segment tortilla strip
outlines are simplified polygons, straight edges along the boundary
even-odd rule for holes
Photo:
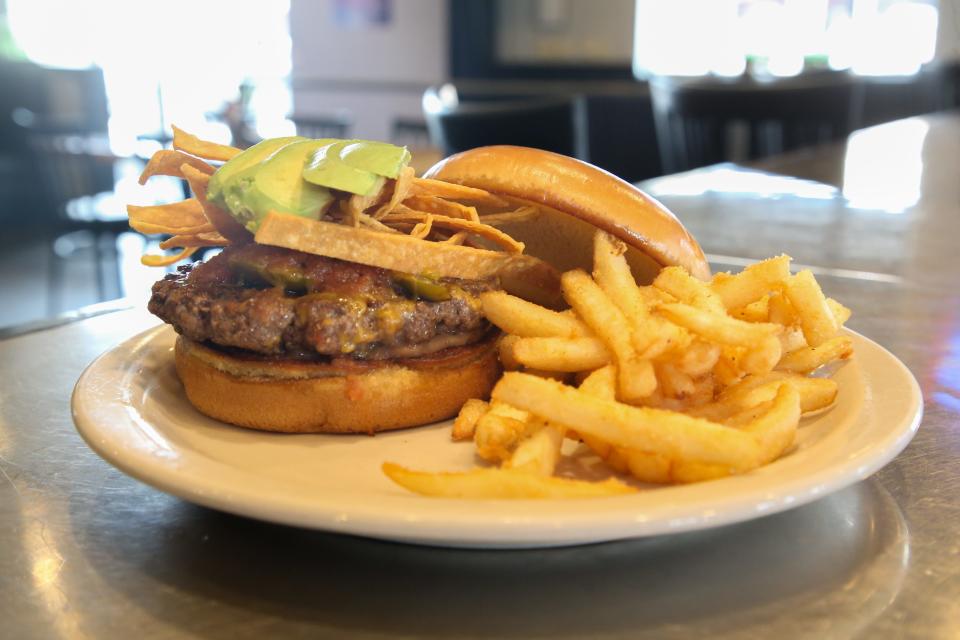
[[[382,219],[387,224],[395,222],[425,222],[428,218],[432,218],[433,225],[437,227],[468,232],[491,241],[503,247],[508,251],[515,253],[522,253],[524,244],[495,228],[485,224],[463,219],[417,211],[412,211],[408,213],[392,213]]]
[[[161,175],[184,178],[181,168],[182,164],[188,164],[201,171],[208,174],[214,174],[215,168],[200,158],[175,150],[160,150],[153,154],[140,176],[138,182],[143,186],[152,175]]]
[[[507,201],[485,190],[433,179],[414,177],[412,181],[409,195],[413,196],[422,195],[439,197],[445,199],[471,202],[491,207],[503,207],[508,205]]]
[[[356,228],[328,222],[318,221],[271,211],[263,221],[255,237],[258,243],[283,247],[381,268],[416,274],[427,273],[437,277],[452,277],[468,279],[487,279],[503,273],[515,274],[543,270],[545,263],[534,257],[422,240],[405,235],[384,233],[360,227]]]
[[[188,257],[196,251],[198,247],[186,247],[180,252],[176,254],[162,256],[152,255],[145,255],[141,257],[141,263],[147,266],[159,267],[160,266],[168,266]]]
[[[412,210],[422,211],[437,214],[479,222],[480,218],[475,207],[464,205],[460,203],[446,200],[433,196],[412,196],[403,201],[403,206]],[[401,211],[402,207],[396,207],[393,212]]]
[[[174,149],[182,151],[194,156],[208,160],[221,161],[228,161],[242,151],[237,148],[203,140],[172,125],[173,134],[173,145]]]

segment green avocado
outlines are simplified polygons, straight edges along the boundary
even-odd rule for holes
[[[335,199],[328,189],[304,181],[301,176],[306,159],[319,148],[336,141],[329,139],[295,141],[281,147],[263,160],[236,173],[223,184],[223,201],[233,217],[254,233],[263,219],[270,210],[319,220],[331,202]]]
[[[318,149],[311,157],[303,171],[303,179],[317,185],[361,195],[371,195],[381,187],[385,178],[395,179],[412,158],[406,148],[386,143],[360,140],[342,140]]]
[[[340,150],[340,159],[347,165],[368,171],[387,178],[396,179],[401,171],[411,161],[411,154],[407,148],[381,142],[353,140]]]
[[[225,204],[223,200],[223,185],[236,174],[250,167],[259,163],[282,147],[294,142],[307,140],[306,138],[297,136],[266,139],[250,147],[223,164],[211,177],[206,197],[211,201],[223,207]]]
[[[340,154],[345,147],[354,145],[352,141],[338,141],[322,147],[313,152],[302,172],[303,179],[312,184],[360,195],[371,195],[382,186],[384,179],[377,174],[365,169],[349,165],[342,161]]]

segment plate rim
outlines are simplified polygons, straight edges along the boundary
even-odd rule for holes
[[[341,533],[429,545],[468,547],[540,547],[588,543],[686,532],[737,523],[801,506],[867,478],[896,457],[909,443],[919,428],[923,413],[922,395],[915,377],[899,359],[876,342],[848,329],[844,332],[885,360],[909,391],[903,399],[904,416],[896,428],[885,429],[882,438],[865,452],[849,457],[845,465],[829,465],[810,475],[776,484],[776,494],[762,501],[730,498],[721,510],[709,509],[697,514],[678,514],[668,520],[646,517],[629,507],[635,496],[586,501],[554,501],[551,505],[612,506],[584,520],[584,508],[559,509],[560,513],[550,516],[524,514],[517,506],[534,502],[543,507],[544,501],[479,501],[486,505],[500,505],[502,514],[495,523],[485,516],[463,507],[476,501],[431,498],[402,494],[402,500],[430,501],[451,507],[445,510],[431,510],[397,520],[378,514],[376,509],[360,508],[349,514],[319,500],[312,504],[316,508],[304,511],[302,500],[289,500],[288,496],[274,496],[268,501],[254,493],[193,484],[194,477],[163,463],[150,453],[117,447],[95,421],[87,406],[90,384],[100,368],[137,344],[142,349],[155,348],[155,341],[168,338],[174,332],[164,324],[143,331],[106,351],[87,366],[77,381],[71,397],[71,410],[77,431],[95,453],[127,475],[164,492],[210,508],[277,523]],[[747,474],[705,484],[737,482]],[[661,489],[677,492],[704,484]],[[869,373],[861,374],[867,393]],[[232,468],[215,460],[209,463]],[[456,536],[449,532],[450,526],[457,530]],[[862,406],[860,414],[852,420],[862,420]]]

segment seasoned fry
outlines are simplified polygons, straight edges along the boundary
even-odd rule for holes
[[[565,297],[571,306],[606,346],[616,360],[618,371],[618,394],[625,402],[637,401],[651,394],[656,388],[657,382],[651,361],[639,358],[630,339],[630,327],[621,311],[614,305],[600,287],[584,271],[575,270],[562,274],[561,283]]]
[[[798,373],[809,373],[826,364],[835,360],[848,358],[853,352],[852,340],[846,336],[837,336],[815,347],[805,347],[784,355],[776,367],[777,370]]]
[[[777,364],[781,357],[782,353],[781,343],[778,336],[767,336],[755,345],[746,349],[743,357],[741,360],[741,366],[744,372],[751,374],[759,374],[771,371]]]
[[[677,303],[659,305],[656,310],[675,323],[710,341],[728,345],[749,347],[769,337],[778,335],[782,328],[778,325],[767,323],[749,323],[723,315],[711,313],[690,305]]]
[[[755,437],[760,446],[761,453],[760,464],[766,464],[776,459],[789,447],[793,444],[800,415],[800,398],[796,389],[791,384],[783,384],[778,391],[770,409],[760,417],[743,427],[743,431]]]
[[[664,340],[666,331],[659,319],[651,318],[647,303],[641,294],[624,255],[626,248],[625,244],[608,233],[597,231],[594,241],[594,262],[593,277],[603,291],[617,306],[624,315],[631,327],[630,337],[636,352],[645,356],[647,351],[658,341],[665,343],[669,341],[669,336]]]
[[[553,311],[501,291],[491,291],[481,295],[484,314],[487,319],[506,333],[522,337],[585,337],[590,335],[590,331],[584,323],[574,316]]]
[[[688,304],[704,311],[721,314],[725,314],[725,308],[722,299],[705,283],[695,278],[680,267],[666,267],[660,271],[653,283],[654,287],[671,295],[681,302]]]
[[[786,284],[785,293],[799,316],[799,322],[808,344],[812,347],[819,346],[836,335],[839,325],[819,285],[810,270],[804,270],[789,278]]]
[[[457,441],[473,439],[476,426],[478,421],[489,409],[489,403],[478,399],[470,399],[463,405],[454,422],[451,435],[452,439]]]
[[[731,310],[729,313],[732,317],[749,322],[766,322],[770,321],[770,295],[768,294],[761,298],[745,306]]]
[[[488,411],[479,418],[475,426],[474,437],[477,454],[486,461],[497,462],[507,460],[518,442],[539,427],[540,423],[532,421],[529,413],[502,402],[492,402]]]
[[[515,342],[501,344],[501,351],[510,349],[508,359],[528,367],[545,370],[566,372],[587,371],[604,366],[611,361],[610,353],[604,344],[596,338],[570,338],[532,337],[530,338],[518,338]]]
[[[663,410],[634,407],[593,397],[576,389],[554,382],[515,372],[505,374],[492,393],[493,398],[513,405],[553,422],[599,438],[613,445],[630,449],[660,453],[672,458],[687,458],[703,462],[728,465],[738,470],[747,470],[758,465],[760,452],[756,442],[746,434],[705,420]]]
[[[560,457],[561,447],[564,437],[562,429],[555,428],[549,425],[545,425],[518,444],[511,457],[504,463],[503,468],[518,470],[543,476],[551,476]]]
[[[736,384],[728,388],[720,395],[718,402],[734,402],[739,404],[741,408],[772,399],[774,393],[769,391],[772,384],[788,383],[800,393],[801,409],[803,413],[819,410],[833,403],[837,395],[838,387],[836,381],[828,378],[817,378],[779,371],[773,371],[762,375],[748,376]],[[768,391],[755,394],[759,389],[768,389]]]
[[[784,255],[747,266],[737,275],[721,274],[716,274],[710,285],[711,290],[720,297],[725,308],[729,310],[743,307],[758,300],[783,283],[790,277],[790,267],[791,257]]]
[[[827,298],[826,300],[828,307],[829,307],[838,327],[843,327],[852,314],[851,310],[832,298]]]
[[[533,474],[518,470],[506,469],[476,469],[465,472],[447,472],[433,473],[411,470],[390,462],[382,464],[382,471],[396,483],[418,494],[435,497],[477,499],[562,499],[591,498],[635,494],[636,489],[618,480],[612,478],[601,482],[590,482]]]

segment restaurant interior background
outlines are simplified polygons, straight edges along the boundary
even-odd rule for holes
[[[380,139],[410,146],[420,171],[451,149],[487,142],[530,143],[531,125],[511,125],[509,118],[547,108],[560,117],[535,116],[545,140],[634,182],[684,168],[665,160],[663,131],[658,135],[652,87],[664,76],[763,86],[825,75],[856,79],[856,127],[959,106],[960,0],[489,0],[297,0],[270,2],[226,0],[148,2],[113,0],[0,0],[0,328],[32,322],[105,301],[146,295],[158,272],[138,264],[143,249],[159,242],[127,230],[124,206],[181,199],[184,187],[175,179],[154,178],[144,187],[136,181],[147,157],[170,140],[171,122],[204,138],[245,147],[264,137],[293,134]],[[471,131],[457,113],[491,113],[502,119]],[[724,153],[756,157],[764,152],[734,145]]]

